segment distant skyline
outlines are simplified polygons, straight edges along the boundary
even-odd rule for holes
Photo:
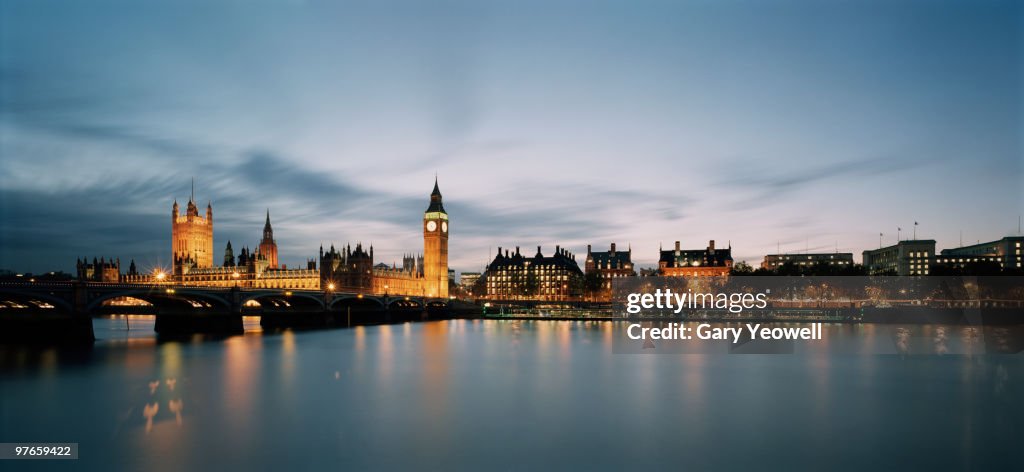
[[[450,268],[478,272],[499,247],[569,247],[581,264],[588,243],[598,250],[632,245],[636,265],[656,266],[659,244],[703,248],[711,238],[754,266],[769,252],[854,252],[895,243],[898,231],[936,240],[939,249],[989,240],[1015,234],[1024,208],[1024,5],[1010,1],[763,1],[326,2],[313,0],[80,2],[0,0],[0,269],[36,272],[73,269],[76,256],[134,258],[141,268],[170,265],[170,205],[187,202],[193,175],[199,205],[214,204],[215,263],[222,261],[224,245],[257,247],[268,207],[283,263],[293,267],[316,255],[320,245],[374,244],[376,262],[401,263],[401,254],[423,250],[420,223],[436,173],[451,219]]]

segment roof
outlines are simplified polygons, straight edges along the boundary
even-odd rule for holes
[[[610,266],[614,268],[623,268],[625,264],[632,264],[630,253],[629,251],[606,251],[602,252],[590,252],[588,257],[593,260],[596,265],[600,267],[606,267]]]
[[[659,262],[665,262],[668,267],[684,267],[694,265],[693,262],[699,262],[699,266],[723,266],[727,265],[726,261],[732,261],[731,248],[726,248],[722,249],[715,249],[713,253],[709,250],[705,249],[691,250],[680,250],[677,255],[675,250],[661,250]]]
[[[498,254],[487,268],[490,270],[506,266],[523,266],[528,262],[531,266],[546,265],[551,265],[568,268],[570,270],[582,274],[582,271],[577,263],[570,254],[563,250],[559,250],[550,256],[545,256],[539,251],[535,256],[531,257],[523,256],[518,249],[514,252],[510,253],[506,249],[503,253],[500,248]]]
[[[446,213],[442,201],[442,196],[438,184],[436,177],[435,179],[435,184],[432,192],[430,198],[430,204],[425,212],[435,212]]]

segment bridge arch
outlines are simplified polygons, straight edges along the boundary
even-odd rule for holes
[[[429,308],[448,308],[448,300],[430,300],[425,304]]]
[[[69,300],[48,293],[36,292],[25,292],[0,289],[0,303],[29,303],[35,308],[43,308],[44,303],[66,312],[73,312],[73,304]]]
[[[158,308],[170,307],[192,309],[214,308],[215,307],[227,310],[231,308],[229,301],[216,295],[188,289],[178,289],[160,288],[158,289],[140,289],[119,291],[104,293],[90,300],[85,309],[85,313],[92,313],[106,301],[122,297],[130,297],[146,301]]]
[[[282,304],[286,306],[307,307],[313,307],[321,310],[325,309],[325,303],[321,295],[311,293],[284,291],[276,290],[255,293],[247,292],[241,300],[242,306],[251,301],[255,301],[265,308],[264,302],[269,302],[276,307]]]
[[[380,298],[370,296],[362,296],[356,295],[345,295],[339,296],[330,301],[328,308],[332,310],[343,306],[387,308],[384,303]]]
[[[420,299],[399,297],[388,301],[387,308],[418,308],[422,309],[423,305]]]

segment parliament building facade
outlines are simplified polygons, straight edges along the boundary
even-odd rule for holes
[[[449,220],[436,179],[422,222],[424,248],[423,255],[404,257],[402,267],[373,266],[373,246],[364,249],[361,244],[336,249],[333,245],[326,251],[321,247],[318,260],[308,259],[304,268],[289,268],[279,263],[277,246],[268,210],[261,241],[254,250],[242,247],[236,259],[230,240],[226,244],[222,266],[213,266],[213,227],[212,204],[208,204],[205,217],[201,217],[194,201],[194,194],[189,200],[185,215],[181,215],[177,201],[172,206],[172,247],[173,273],[165,280],[160,280],[153,273],[126,277],[127,282],[147,283],[165,281],[191,286],[229,287],[273,289],[305,289],[442,298],[449,297],[448,251]]]

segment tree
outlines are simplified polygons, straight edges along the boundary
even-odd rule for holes
[[[751,275],[754,271],[751,265],[745,261],[740,261],[731,267],[730,275]]]

